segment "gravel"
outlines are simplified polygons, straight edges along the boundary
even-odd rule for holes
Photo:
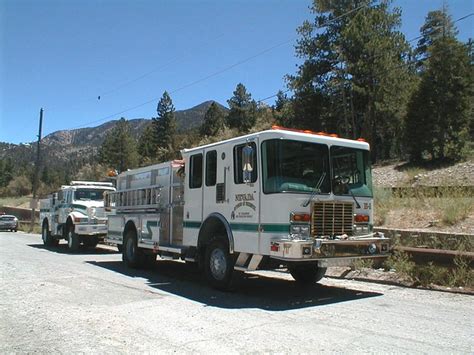
[[[129,270],[122,265],[121,256],[109,247],[69,254],[62,243],[59,248],[47,249],[42,246],[40,236],[21,233],[0,233],[1,259],[0,318],[0,353],[214,353],[443,353],[471,353],[474,345],[472,314],[474,299],[470,296],[335,279],[324,278],[319,286],[303,289],[297,288],[289,275],[275,272],[262,272],[249,274],[234,293],[223,293],[210,289],[202,280],[199,274],[184,263],[160,260],[152,271]]]

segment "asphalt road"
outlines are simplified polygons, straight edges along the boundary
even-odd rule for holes
[[[145,352],[212,353],[321,353],[474,353],[474,298],[470,296],[351,281],[324,278],[320,284],[305,290],[299,289],[288,275],[276,272],[247,275],[233,293],[218,292],[208,287],[199,273],[184,263],[160,260],[153,270],[143,271],[130,270],[121,264],[121,256],[108,246],[68,255],[65,244],[49,249],[43,248],[40,235],[0,232],[0,353],[141,353]]]

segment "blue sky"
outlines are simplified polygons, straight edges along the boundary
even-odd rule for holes
[[[294,73],[299,62],[294,54],[297,27],[306,19],[312,18],[308,8],[310,0],[90,0],[0,0],[0,141],[14,143],[35,141],[37,135],[39,108],[44,107],[43,136],[58,130],[96,126],[108,120],[120,118],[149,118],[156,115],[156,105],[164,90],[170,92],[175,108],[179,110],[190,108],[207,100],[215,100],[225,105],[239,82],[243,83],[254,99],[259,100],[275,94],[280,89],[285,89],[284,75]],[[393,5],[402,7],[402,31],[408,39],[416,37],[428,11],[441,8],[444,0],[395,0]],[[445,0],[454,20],[474,11],[472,0]],[[473,36],[474,16],[457,23],[459,39],[464,41]]]

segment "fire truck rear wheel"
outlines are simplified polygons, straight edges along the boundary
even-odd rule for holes
[[[144,266],[145,262],[145,258],[143,252],[137,245],[137,239],[135,231],[129,230],[125,236],[125,243],[123,247],[122,260],[126,263],[128,267],[135,268],[139,268]]]
[[[327,268],[319,267],[316,265],[296,265],[294,266],[289,266],[288,268],[290,273],[297,283],[303,285],[311,285],[316,283],[321,280],[324,276]]]
[[[230,287],[234,269],[233,271],[235,261],[229,253],[229,249],[227,243],[222,237],[218,239],[215,239],[207,246],[205,254],[205,271],[206,277],[211,286],[217,289],[228,290]]]
[[[79,236],[75,233],[74,225],[69,225],[67,229],[67,235],[68,249],[72,252],[78,251],[80,244]]]

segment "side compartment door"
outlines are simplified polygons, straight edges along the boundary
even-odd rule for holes
[[[224,216],[230,222],[230,215],[228,189],[230,181],[230,170],[231,158],[223,145],[215,147],[205,150],[204,173],[204,177],[203,212],[204,210],[203,218],[206,219],[211,213],[218,213]]]
[[[195,151],[186,156],[185,157],[185,163],[184,202],[183,231],[183,245],[196,246],[197,244],[199,229],[202,223],[203,215],[203,187],[204,183],[203,179],[204,161],[204,151]]]

